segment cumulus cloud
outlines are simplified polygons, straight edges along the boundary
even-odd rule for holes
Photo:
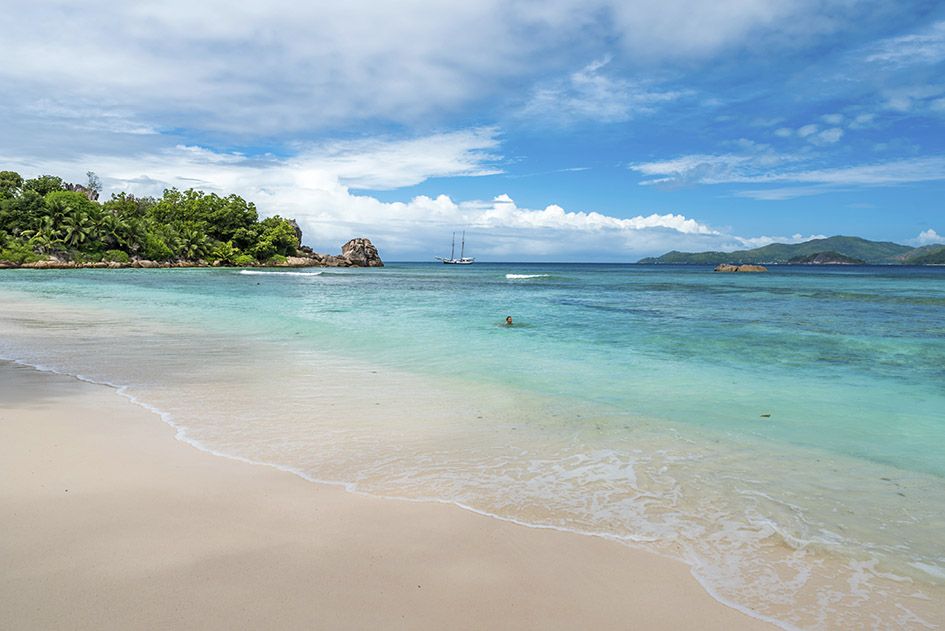
[[[945,243],[945,237],[938,235],[934,229],[930,228],[929,229],[920,233],[912,242],[919,246]]]
[[[797,134],[801,137],[805,138],[817,132],[819,128],[816,124],[810,124],[802,127],[797,130]]]
[[[849,129],[862,129],[873,125],[876,118],[876,113],[864,113],[856,116],[849,124]]]
[[[850,0],[720,0],[669,0],[651,5],[603,0],[485,0],[469,3],[416,0],[406,3],[358,0],[342,3],[239,0],[128,2],[89,0],[78,9],[62,0],[13,4],[4,12],[4,42],[0,49],[0,120],[4,120],[3,167],[82,180],[87,170],[95,170],[112,190],[159,195],[165,186],[196,187],[221,193],[236,192],[256,202],[263,212],[298,216],[315,246],[332,250],[355,229],[377,231],[389,252],[422,252],[452,227],[487,231],[511,254],[596,246],[603,235],[626,252],[654,253],[666,246],[699,249],[737,247],[740,239],[677,211],[629,209],[618,218],[553,204],[519,209],[495,178],[481,177],[477,193],[466,183],[442,190],[451,194],[383,202],[364,191],[392,191],[436,178],[498,175],[538,143],[529,138],[504,150],[498,121],[509,134],[526,119],[539,118],[561,125],[624,122],[643,115],[667,132],[666,144],[685,155],[661,161],[650,134],[624,135],[628,144],[640,139],[632,169],[648,183],[667,187],[752,182],[756,199],[781,199],[831,187],[940,180],[938,158],[829,169],[809,155],[838,145],[855,126],[879,126],[850,109],[794,123],[762,107],[745,115],[747,94],[739,81],[756,67],[736,71],[728,54],[796,52],[791,61],[806,58],[805,43],[829,33],[874,25]],[[936,59],[942,23],[907,38],[888,39],[868,51],[871,66],[892,76],[899,63]],[[796,155],[741,141],[718,151],[709,144],[715,132],[704,112],[710,105],[777,140],[790,137],[799,147]],[[532,170],[617,162],[614,155],[593,154],[564,133],[540,141],[572,151],[567,160],[546,160]],[[932,112],[941,107],[943,92],[920,91],[892,81],[883,97],[892,106]]]
[[[625,231],[644,230],[650,228],[664,228],[687,234],[719,235],[722,234],[694,220],[675,214],[654,214],[623,219],[605,215],[595,212],[567,212],[559,206],[551,205],[542,210],[519,209],[508,195],[503,194],[494,198],[492,206],[486,209],[477,219],[477,225],[483,227],[553,228],[565,230],[594,231],[611,229]]]
[[[843,128],[835,127],[818,132],[809,139],[816,144],[832,144],[838,142],[844,133]]]
[[[885,107],[896,112],[907,113],[928,108],[934,108],[934,103],[945,91],[945,86],[939,85],[920,85],[918,86],[908,86],[896,88],[889,88],[883,91],[886,98]]]
[[[834,127],[821,130],[818,124],[808,124],[797,129],[796,134],[800,137],[815,145],[823,145],[836,143],[843,136],[844,130],[839,127]],[[793,134],[790,129],[785,129],[776,131],[776,135],[783,137],[788,137]],[[825,116],[824,119],[836,119],[832,116]]]
[[[256,158],[217,152],[202,147],[181,145],[161,152],[139,156],[134,159],[88,155],[77,162],[66,160],[48,165],[67,179],[81,179],[87,164],[94,164],[105,185],[105,195],[122,190],[140,196],[160,196],[166,187],[193,188],[220,194],[236,193],[255,203],[262,216],[278,214],[299,220],[307,243],[320,251],[335,251],[353,235],[369,236],[390,260],[420,260],[439,252],[445,235],[464,228],[479,257],[496,260],[632,260],[673,249],[738,249],[746,240],[679,213],[659,211],[622,218],[592,211],[568,210],[554,203],[542,208],[522,208],[507,194],[497,194],[490,200],[455,200],[446,194],[435,196],[420,195],[404,201],[384,202],[370,195],[354,193],[343,181],[345,169],[333,171],[332,154],[284,159],[274,157]],[[346,148],[347,164],[373,164],[372,152],[385,152],[377,146],[364,146],[368,154],[363,160],[354,154],[354,146]],[[23,172],[28,177],[39,173]]]

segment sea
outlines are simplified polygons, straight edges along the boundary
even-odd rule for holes
[[[451,504],[523,525],[600,536],[684,561],[704,588],[720,601],[787,629],[862,629],[907,630],[945,628],[945,267],[770,266],[768,273],[715,273],[709,266],[485,263],[459,267],[432,263],[392,263],[383,268],[232,269],[0,270],[0,358],[110,386],[178,428],[178,438],[215,454],[278,467],[312,481],[341,485],[353,493]]]

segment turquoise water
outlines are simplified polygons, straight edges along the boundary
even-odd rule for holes
[[[438,264],[392,264],[382,269],[268,270],[5,270],[0,277],[0,356],[121,387],[127,396],[162,412],[186,439],[212,451],[284,467],[314,480],[345,484],[354,492],[456,503],[504,519],[607,536],[685,560],[709,592],[728,603],[789,628],[935,629],[945,623],[945,307],[945,268],[776,266],[767,274],[719,274],[707,267],[555,264],[481,264],[460,268]]]

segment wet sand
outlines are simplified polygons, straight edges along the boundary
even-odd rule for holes
[[[334,486],[312,483],[277,469],[214,456],[174,439],[174,429],[109,388],[0,361],[0,589],[0,629],[510,629],[771,630],[776,628],[716,602],[700,587],[684,564],[599,538],[514,525],[449,506],[356,496]]]

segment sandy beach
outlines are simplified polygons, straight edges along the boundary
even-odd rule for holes
[[[518,526],[445,505],[415,503],[356,496],[336,487],[312,483],[276,469],[215,456],[174,439],[174,429],[109,388],[0,361],[0,521],[4,535],[0,544],[0,627],[7,629],[230,629],[235,628],[330,629],[402,628],[407,629],[771,629],[775,628],[716,602],[699,586],[684,564],[598,538]]]

